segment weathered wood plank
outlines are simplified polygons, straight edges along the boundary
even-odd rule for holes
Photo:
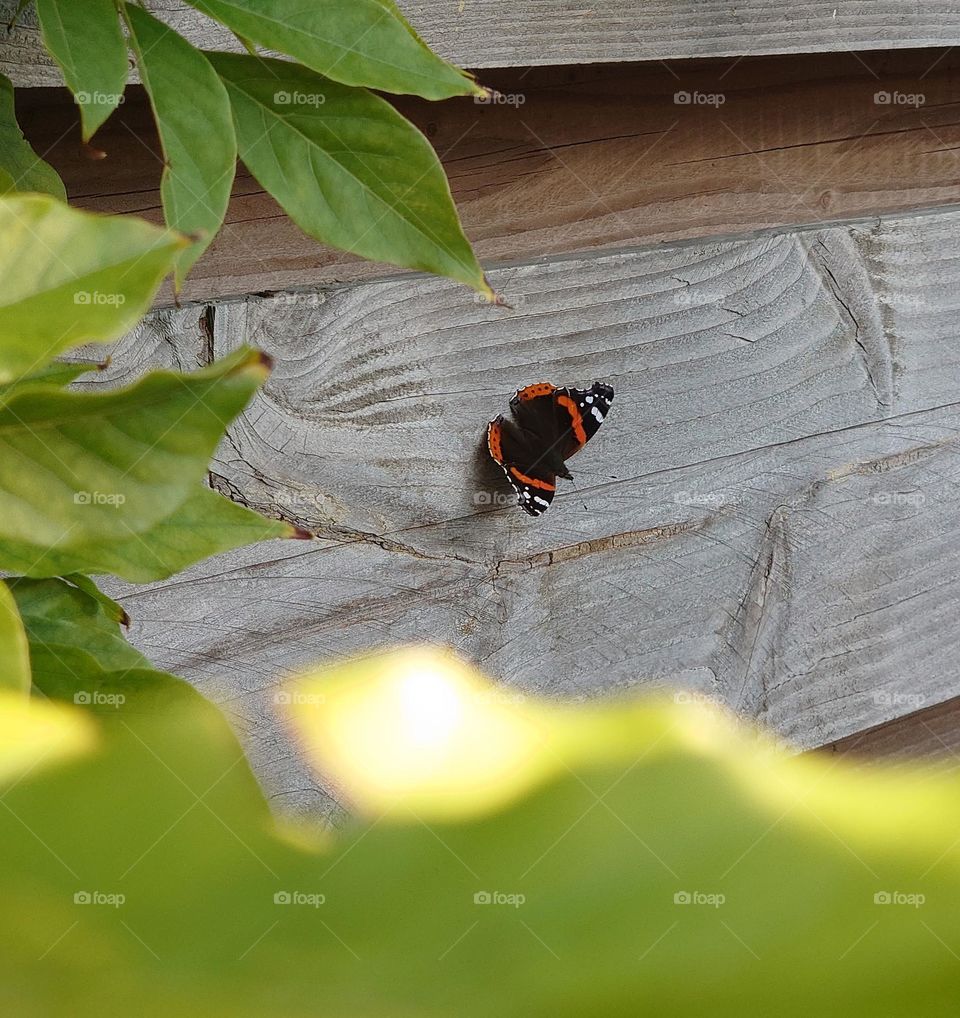
[[[228,435],[213,464],[214,483],[257,508],[295,520],[323,535],[319,547],[266,545],[219,558],[152,589],[122,590],[136,642],[162,666],[183,673],[240,717],[268,787],[279,795],[306,788],[305,801],[326,801],[276,729],[269,697],[278,675],[307,662],[415,639],[449,642],[515,690],[578,697],[673,684],[719,699],[809,748],[904,714],[904,691],[934,702],[958,694],[956,619],[960,597],[960,454],[960,334],[957,323],[960,213],[948,213],[721,243],[694,244],[500,270],[495,281],[522,296],[514,312],[471,303],[455,286],[431,279],[365,283],[323,292],[221,303],[212,318],[213,354],[220,356],[247,340],[273,354],[277,371]],[[580,488],[565,490],[540,520],[521,515],[482,449],[483,426],[517,386],[544,377],[573,384],[607,377],[618,392],[605,428],[573,464]]]
[[[821,751],[843,754],[848,763],[863,763],[867,765],[877,762],[922,764],[926,768],[954,771],[960,768],[960,696],[945,702],[923,708],[887,723],[847,737],[826,747]],[[898,698],[902,705],[920,708],[925,698],[918,693],[901,693]],[[878,699],[891,699],[893,695],[880,690],[876,695]]]
[[[960,202],[958,50],[935,63],[931,53],[786,58],[690,65],[559,69],[491,73],[489,80],[505,93],[524,97],[522,106],[488,107],[461,100],[436,104],[403,101],[398,105],[426,132],[444,161],[467,232],[485,263],[528,260],[571,252],[731,233]],[[41,90],[20,97],[19,112],[28,138],[61,171],[73,203],[102,212],[136,212],[159,222],[160,152],[143,92],[131,88],[127,102],[97,135],[96,143],[109,157],[93,162],[79,148],[76,109],[64,93]],[[240,172],[222,233],[188,278],[184,299],[201,299],[384,276],[396,272],[321,246],[304,236],[246,173]],[[676,92],[723,96],[723,106],[675,104]],[[922,96],[923,106],[874,103],[876,92]]]
[[[401,0],[400,6],[425,40],[443,56],[462,65],[474,68],[793,53],[824,52],[956,45],[960,40],[960,5],[952,0],[918,0],[910,5],[894,0],[859,2],[804,0],[787,6],[765,0],[676,0],[670,3],[642,4],[611,0],[596,0],[587,6],[567,0],[526,0],[510,3],[505,0]],[[57,77],[39,46],[32,11],[27,12],[8,41],[0,61],[0,70],[22,85],[55,85]],[[187,7],[181,0],[148,0],[147,7],[198,45],[210,48],[239,50],[239,43],[225,29]],[[0,15],[8,22],[17,0],[1,0]]]

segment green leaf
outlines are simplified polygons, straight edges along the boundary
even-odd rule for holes
[[[431,100],[484,92],[469,75],[433,54],[405,20],[396,5],[388,0],[314,0],[310,4],[295,0],[187,0],[193,7],[226,25],[243,38],[288,55],[314,71],[347,85],[366,86],[390,93],[415,94]]]
[[[44,45],[59,66],[65,81],[80,108],[83,140],[87,142],[122,100],[128,73],[127,53],[114,0],[35,0]]]
[[[76,362],[68,362],[56,361],[48,364],[14,382],[0,385],[0,402],[4,402],[16,392],[27,386],[38,385],[48,385],[60,388],[68,385],[82,375],[91,371],[100,370],[106,367],[106,363]]]
[[[100,593],[82,589],[64,579],[33,580],[19,577],[11,581],[11,589],[28,637],[34,682],[45,695],[71,699],[78,683],[93,682],[99,672],[120,672],[131,669],[151,667],[146,658],[126,641],[120,629],[115,603]]]
[[[27,640],[16,604],[8,586],[0,580],[0,689],[19,691],[25,693],[30,690],[31,676]]]
[[[128,1002],[149,1001],[150,1014],[306,1018],[322,1011],[340,1018],[458,1015],[464,1018],[671,1015],[885,1018],[944,1018],[955,1013],[960,971],[952,955],[958,943],[960,779],[955,775],[853,769],[835,758],[796,758],[696,706],[630,704],[565,710],[488,685],[468,702],[448,700],[441,681],[432,698],[417,698],[437,674],[400,672],[380,675],[396,727],[406,727],[426,759],[473,712],[499,703],[530,728],[530,755],[541,771],[538,781],[508,803],[449,822],[406,816],[353,823],[335,839],[309,844],[306,831],[272,825],[229,732],[196,696],[135,668],[122,679],[108,669],[97,680],[133,699],[72,715],[95,726],[96,745],[82,754],[49,761],[39,751],[11,782],[0,737],[0,772],[6,783],[0,815],[0,985],[16,987],[17,1014],[89,1016],[130,1013]],[[338,735],[358,758],[378,755],[364,725]],[[18,731],[25,702],[0,700],[0,736]],[[330,697],[366,699],[369,688],[348,689],[350,667],[328,678]],[[476,745],[482,761],[497,755],[497,744]],[[47,631],[58,651],[70,643]]]
[[[178,257],[175,286],[179,290],[189,269],[213,240],[222,225],[228,204],[237,161],[237,146],[227,91],[206,58],[178,34],[140,8],[128,3],[124,9],[143,83],[150,98],[165,159],[161,188],[166,224],[181,232],[201,237]]]
[[[70,552],[81,558],[103,549],[105,560],[113,562],[111,546],[141,537],[173,515],[195,493],[206,472],[208,460],[229,422],[242,409],[269,371],[261,354],[245,349],[205,369],[185,375],[154,371],[129,388],[103,393],[73,393],[46,387],[24,388],[0,408],[0,567],[35,575],[39,567],[24,568],[24,562],[46,561],[66,572],[80,571],[79,562],[58,560],[54,552]],[[136,555],[148,562],[146,548]]]
[[[205,487],[198,487],[171,514],[142,532],[118,536],[108,543],[99,539],[67,548],[45,548],[20,542],[0,542],[0,558],[10,571],[36,577],[72,574],[81,571],[89,573],[110,573],[132,582],[143,583],[165,579],[206,558],[234,548],[272,538],[306,538],[307,534],[282,521],[266,518]]]
[[[133,327],[148,307],[187,239],[132,217],[108,217],[74,210],[47,196],[31,195],[0,198],[0,235],[5,239],[0,251],[0,384],[38,369],[63,349],[89,341],[108,342]]]
[[[428,141],[384,100],[362,89],[350,88],[320,77],[308,70],[275,60],[261,60],[242,55],[213,54],[209,57],[227,85],[233,107],[242,159],[259,182],[273,195],[302,230],[319,240],[361,256],[451,277],[487,295],[493,296],[458,219],[444,172]]]
[[[116,622],[116,604],[97,590],[84,590],[58,579],[32,580],[17,578],[11,586],[28,636],[34,686],[46,697],[76,704],[98,715],[102,722],[120,728],[143,748],[143,731],[148,735],[155,727],[155,716],[177,717],[185,729],[179,738],[195,737],[202,744],[218,743],[222,750],[210,754],[212,764],[228,755],[229,775],[220,770],[212,776],[222,785],[232,786],[232,794],[242,793],[248,809],[263,816],[265,803],[234,735],[220,712],[184,680],[151,668],[145,658],[126,641]],[[180,763],[171,753],[166,766],[178,772]],[[198,775],[184,770],[182,780],[190,784],[198,779]],[[150,739],[151,748],[159,752],[161,745]]]
[[[8,78],[0,73],[0,194],[14,191],[31,192],[43,192],[66,202],[65,188],[56,171],[47,163],[38,157],[23,135],[16,121],[13,86]]]
[[[104,613],[111,622],[128,626],[131,620],[122,606],[102,592],[90,577],[80,573],[71,573],[61,578],[98,602]]]

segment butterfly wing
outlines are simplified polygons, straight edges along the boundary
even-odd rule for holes
[[[608,413],[614,397],[613,387],[596,381],[589,390],[570,388],[557,389],[554,395],[554,402],[559,422],[558,426],[564,435],[564,439],[561,445],[561,453],[565,461],[577,452],[596,434]]]
[[[542,457],[531,443],[526,432],[499,416],[488,424],[487,438],[490,455],[503,469],[517,495],[520,507],[530,515],[537,516],[546,510],[552,502],[556,489],[556,476],[547,470],[541,461]]]

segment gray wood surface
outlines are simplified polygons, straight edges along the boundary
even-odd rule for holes
[[[513,690],[576,698],[670,686],[719,699],[806,748],[824,744],[960,693],[956,620],[960,595],[958,436],[960,423],[960,212],[942,213],[504,268],[492,274],[515,310],[485,306],[445,281],[411,277],[166,311],[159,330],[141,329],[136,357],[116,356],[114,381],[155,342],[154,359],[191,363],[253,342],[276,358],[276,372],[227,436],[212,465],[213,484],[248,504],[317,532],[316,544],[274,542],[220,557],[152,588],[117,588],[134,622],[131,638],[161,666],[185,675],[233,714],[269,791],[290,809],[328,809],[329,793],[308,776],[278,730],[270,696],[280,678],[307,663],[419,639],[451,644]],[[578,486],[564,485],[550,512],[536,520],[521,514],[482,447],[484,426],[519,385],[543,379],[580,385],[598,378],[613,382],[617,400],[597,438],[571,464]]]
[[[565,0],[401,0],[400,6],[425,40],[447,59],[471,68],[707,57],[941,46],[960,43],[960,3],[944,0],[916,0],[908,4],[898,0],[808,0],[786,4],[764,0],[675,0],[669,3],[641,3],[634,0],[596,0],[588,4]],[[48,85],[61,83],[42,51],[31,10],[0,49],[0,70],[20,85]],[[177,0],[148,0],[146,6],[197,44],[210,48],[239,49],[237,41],[224,29]],[[17,0],[1,0],[0,13],[7,22]]]

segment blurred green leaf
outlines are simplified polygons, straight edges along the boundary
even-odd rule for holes
[[[193,7],[226,25],[244,39],[291,56],[306,67],[346,85],[366,86],[390,93],[416,94],[428,99],[442,99],[458,95],[483,94],[469,75],[433,54],[412,29],[392,0],[315,0],[307,5],[297,0],[187,0]]]
[[[416,815],[358,824],[325,848],[271,827],[256,791],[230,734],[187,690],[164,703],[163,677],[132,672],[105,689],[127,688],[132,701],[95,708],[100,748],[68,762],[37,766],[4,792],[0,821],[0,1003],[15,1002],[17,1014],[125,1014],[147,999],[151,1013],[300,1018],[323,1011],[338,1016],[632,1016],[640,1013],[737,1018],[747,1015],[936,1018],[954,1013],[960,970],[952,956],[959,939],[960,847],[956,841],[960,778],[851,770],[838,758],[793,758],[695,705],[657,704],[588,708],[558,722],[556,706],[485,687],[485,700],[457,704],[468,712],[493,706],[518,713],[532,733],[531,754],[553,762],[536,784],[512,804],[450,823],[425,822]],[[422,732],[424,753],[465,715],[415,699],[394,721]],[[326,677],[333,702],[371,694],[367,662],[358,689],[349,693],[354,664]],[[353,749],[359,757],[372,749],[361,733]]]
[[[25,693],[30,690],[31,676],[27,640],[15,601],[6,583],[0,581],[0,689],[17,691]]]
[[[114,0],[35,0],[44,45],[59,66],[65,81],[80,108],[83,140],[88,141],[119,104],[122,98],[128,74],[127,52]]]
[[[426,138],[382,99],[362,89],[346,87],[288,63],[230,54],[210,54],[211,61],[226,83],[233,106],[241,157],[254,176],[278,201],[296,223],[312,237],[364,257],[447,276],[490,296],[491,291],[460,225],[444,171]]]
[[[165,158],[161,193],[167,225],[185,234],[200,234],[200,238],[178,257],[175,287],[179,290],[189,269],[212,241],[223,224],[236,167],[237,147],[229,100],[225,87],[203,54],[174,31],[137,6],[127,3],[124,8],[140,73],[151,102]]]
[[[11,571],[34,577],[65,575],[77,572],[110,573],[132,582],[143,583],[165,579],[210,556],[257,541],[275,538],[307,537],[305,533],[282,521],[264,517],[205,487],[198,487],[169,515],[141,532],[117,536],[108,543],[98,539],[66,548],[45,548],[20,542],[0,542],[0,558]]]
[[[18,780],[36,770],[54,767],[71,757],[91,752],[97,744],[96,728],[79,712],[60,705],[41,702],[24,696],[22,692],[0,687],[0,781]],[[9,985],[0,988],[0,1003],[6,1004],[9,996]]]
[[[0,407],[0,567],[35,575],[43,561],[51,571],[106,570],[128,558],[147,574],[161,567],[162,559],[130,542],[163,524],[178,528],[177,510],[196,495],[210,456],[231,419],[240,411],[269,371],[260,353],[245,348],[208,368],[185,375],[156,371],[129,388],[103,393],[73,393],[42,386],[22,389]],[[184,538],[194,550],[211,541],[209,533]],[[196,518],[195,506],[182,517],[188,530]],[[104,559],[97,564],[91,559],[102,550]],[[230,527],[236,525],[234,517],[222,516]],[[244,537],[254,528],[248,521]]]
[[[132,327],[141,317],[187,240],[135,218],[109,217],[78,211],[43,195],[0,197],[0,235],[5,239],[0,251],[0,384],[40,368],[60,351],[87,341],[110,341]]]
[[[43,192],[66,202],[66,193],[63,184],[55,170],[48,164],[38,157],[26,140],[16,121],[13,86],[8,78],[0,73],[0,194],[14,191],[29,192]]]

